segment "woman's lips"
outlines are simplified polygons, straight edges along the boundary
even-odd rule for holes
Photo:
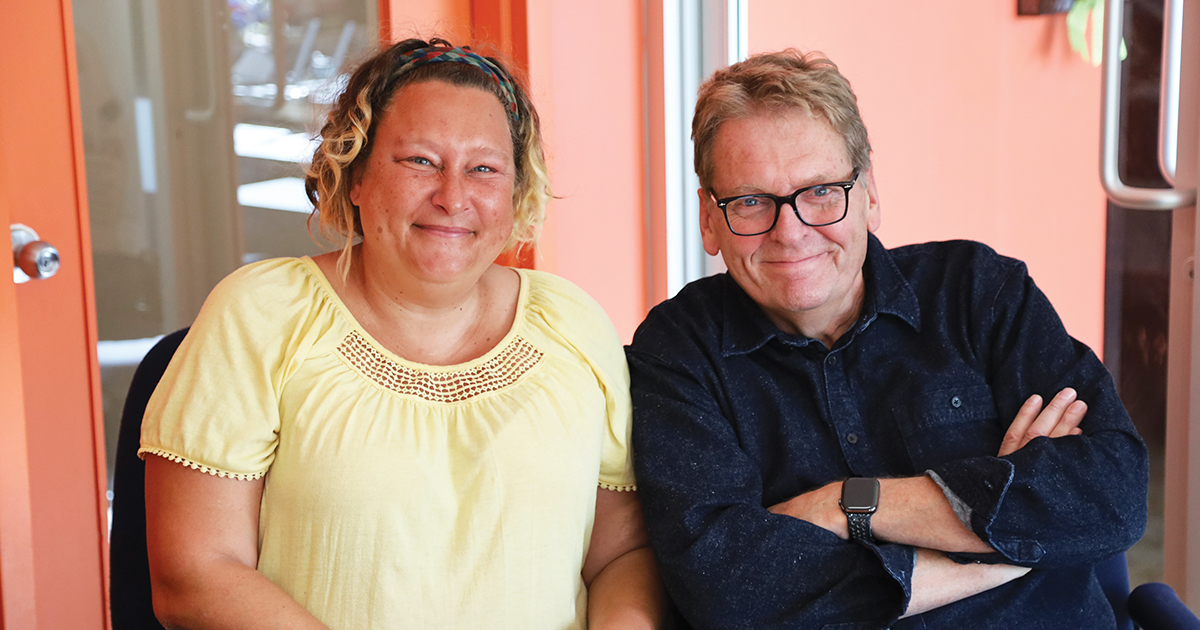
[[[467,228],[454,226],[428,225],[426,224],[416,224],[415,227],[435,235],[453,238],[470,235],[473,231]]]

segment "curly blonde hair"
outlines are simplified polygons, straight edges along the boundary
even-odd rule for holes
[[[853,167],[865,171],[870,168],[870,146],[867,131],[859,112],[856,98],[849,83],[833,62],[818,52],[804,53],[790,48],[783,51],[759,54],[715,72],[699,89],[692,129],[695,169],[702,187],[711,187],[714,174],[714,158],[712,154],[718,130],[724,122],[768,112],[797,109],[825,119],[843,139]]]
[[[355,238],[363,236],[359,210],[351,201],[350,194],[358,169],[363,168],[371,152],[376,124],[400,88],[406,85],[429,81],[442,81],[456,86],[473,87],[493,93],[504,106],[509,99],[495,78],[479,68],[464,63],[431,63],[397,74],[408,54],[422,48],[454,48],[448,41],[435,38],[427,42],[419,39],[404,40],[370,57],[353,71],[344,89],[330,111],[320,132],[320,143],[306,172],[305,189],[319,221],[320,233],[333,242],[343,244],[336,268],[344,280],[348,275]],[[508,118],[516,169],[513,196],[513,232],[505,249],[515,246],[522,248],[536,244],[544,219],[545,207],[552,195],[543,151],[539,117],[524,87],[501,62],[492,57],[484,57],[511,83],[517,112]]]

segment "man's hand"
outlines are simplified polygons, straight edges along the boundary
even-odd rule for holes
[[[1053,438],[1069,435],[1078,435],[1083,432],[1077,427],[1087,413],[1087,404],[1076,399],[1077,394],[1073,388],[1065,388],[1052,399],[1049,404],[1042,408],[1042,397],[1036,394],[1030,397],[1023,405],[1003,438],[998,455],[1003,456],[1013,453],[1021,448],[1034,438],[1042,436]]]

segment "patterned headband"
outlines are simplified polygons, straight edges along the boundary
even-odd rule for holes
[[[507,102],[507,108],[511,117],[515,120],[519,120],[516,96],[514,86],[501,69],[488,59],[477,54],[465,46],[456,48],[436,47],[420,48],[407,53],[398,60],[398,67],[392,77],[397,77],[407,72],[425,65],[442,62],[452,62],[468,64],[484,71],[496,81]]]

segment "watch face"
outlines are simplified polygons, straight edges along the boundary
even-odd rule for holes
[[[843,482],[841,503],[844,510],[852,512],[872,512],[877,508],[879,497],[879,481],[873,478],[850,478]]]

